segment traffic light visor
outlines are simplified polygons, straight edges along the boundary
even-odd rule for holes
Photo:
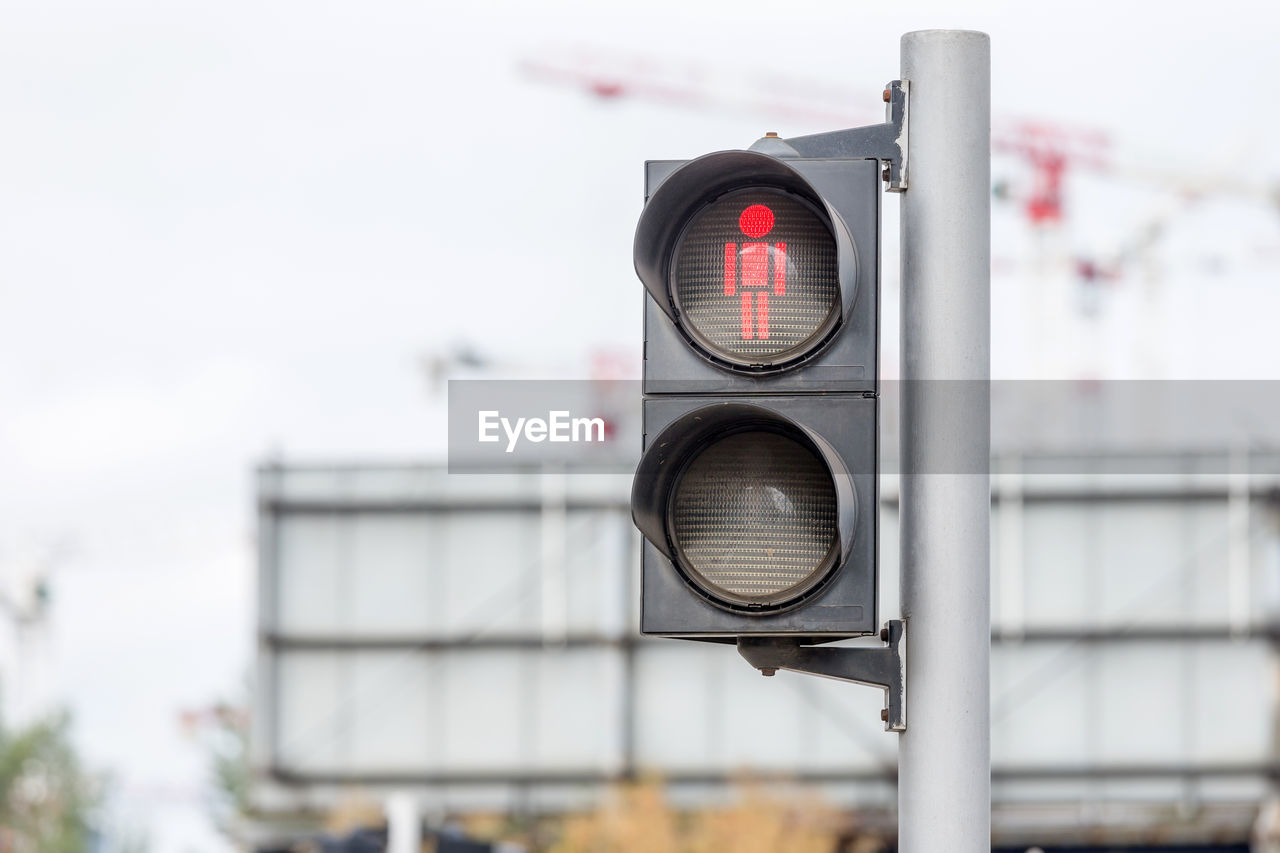
[[[742,372],[785,370],[823,349],[854,305],[858,279],[857,253],[847,225],[803,175],[784,160],[753,151],[725,151],[691,160],[669,174],[650,194],[636,229],[634,256],[636,272],[657,305],[675,325],[691,347],[727,370]]]
[[[633,484],[632,511],[638,528],[696,592],[716,606],[737,611],[764,612],[786,608],[808,598],[821,589],[851,548],[857,501],[848,472],[827,441],[776,411],[750,404],[730,403],[702,407],[669,424],[655,439],[641,461]]]

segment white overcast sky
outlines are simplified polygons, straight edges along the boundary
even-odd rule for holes
[[[1280,12],[1261,2],[930,2],[924,3],[600,2],[70,2],[11,0],[0,7],[0,575],[15,573],[51,542],[73,543],[53,573],[53,623],[43,670],[52,697],[74,709],[77,735],[94,767],[111,770],[122,786],[121,819],[149,832],[157,852],[224,849],[199,814],[204,757],[178,734],[177,710],[236,694],[252,654],[252,465],[272,450],[294,459],[426,458],[442,447],[443,414],[420,369],[423,357],[465,342],[505,364],[582,377],[593,349],[638,350],[641,295],[629,258],[644,161],[746,146],[767,130],[792,135],[831,128],[741,109],[688,110],[651,100],[602,101],[522,75],[518,62],[585,48],[621,65],[641,54],[666,67],[693,61],[732,102],[776,82],[788,91],[824,88],[824,103],[847,102],[851,124],[878,113],[882,83],[897,76],[900,34],[917,28],[962,27],[992,34],[993,112],[1106,131],[1120,160],[1149,170],[1263,186],[1280,179]],[[1238,192],[1184,206],[1176,193],[1118,175],[1079,174],[1068,177],[1069,222],[1058,234],[1036,237],[1013,206],[994,209],[996,374],[1038,376],[1027,341],[1050,341],[1051,367],[1134,376],[1134,338],[1154,334],[1164,376],[1276,376],[1280,214]],[[1164,210],[1175,211],[1144,268],[1106,289],[1107,311],[1093,337],[1081,334],[1055,295],[1028,334],[1026,301],[1039,283],[1054,294],[1055,257],[1113,252]],[[895,293],[896,205],[886,198],[886,297]],[[1153,328],[1143,311],[1143,285],[1160,289],[1161,320]],[[997,158],[993,174],[1026,182],[1020,162]],[[886,361],[892,369],[896,312],[886,312]]]

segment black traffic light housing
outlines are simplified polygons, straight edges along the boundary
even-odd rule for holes
[[[644,536],[641,631],[649,635],[731,642],[746,636],[776,636],[807,643],[871,634],[878,630],[878,405],[880,168],[877,160],[782,156],[754,151],[724,151],[688,161],[652,161],[646,164],[646,204],[635,234],[635,267],[645,287],[644,454],[637,470],[632,497],[633,518]],[[685,327],[674,280],[674,261],[692,221],[708,206],[748,189],[762,189],[796,199],[821,218],[835,247],[835,264],[829,270],[839,288],[833,322],[814,336],[809,346],[776,362],[726,358]],[[830,553],[813,575],[779,600],[751,603],[720,594],[699,582],[675,535],[674,501],[681,479],[694,460],[720,439],[747,430],[779,433],[807,449],[828,471],[835,503],[827,517],[835,527]]]

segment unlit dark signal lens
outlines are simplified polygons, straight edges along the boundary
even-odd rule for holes
[[[792,438],[773,432],[755,431],[733,434],[707,447],[690,463],[675,488],[670,521],[672,536],[682,565],[691,580],[715,598],[733,605],[781,606],[819,583],[831,566],[837,535],[837,508],[834,484],[826,465],[808,448]]]
[[[800,355],[820,343],[837,319],[840,302],[836,244],[823,218],[801,199],[779,190],[761,189],[733,192],[702,208],[691,220],[678,246],[672,288],[681,321],[691,336],[716,355],[738,364],[768,366]]]

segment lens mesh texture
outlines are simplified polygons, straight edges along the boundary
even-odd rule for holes
[[[687,468],[674,491],[672,531],[683,565],[694,581],[714,596],[732,602],[752,604],[781,604],[816,582],[836,539],[837,518],[835,489],[826,466],[813,452],[793,439],[775,433],[758,431],[734,434],[706,448]]]
[[[710,204],[697,213],[684,234],[678,250],[673,286],[682,321],[694,337],[715,353],[745,364],[771,364],[799,354],[820,341],[838,310],[840,298],[835,243],[824,221],[808,205],[781,191],[762,189],[734,193]]]

